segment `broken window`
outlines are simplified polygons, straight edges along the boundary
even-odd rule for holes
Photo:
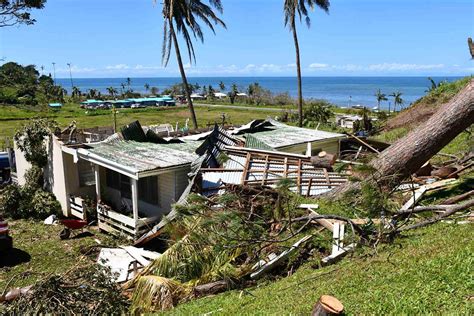
[[[152,176],[150,177],[142,178],[138,180],[138,198],[143,201],[150,204],[157,205],[158,205],[158,177],[156,176]]]

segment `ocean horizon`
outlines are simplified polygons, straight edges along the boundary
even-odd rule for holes
[[[374,94],[379,89],[387,95],[399,91],[403,93],[404,107],[409,105],[424,95],[431,85],[427,77],[416,76],[394,77],[371,77],[367,76],[359,77],[352,76],[348,77],[303,77],[302,86],[304,99],[323,99],[340,106],[346,106],[361,105],[373,108],[377,103]],[[205,86],[211,85],[218,91],[221,80],[225,85],[225,93],[229,90],[230,86],[235,83],[241,92],[245,92],[249,84],[256,82],[273,93],[288,93],[295,98],[297,94],[297,86],[296,77],[188,77],[189,83]],[[126,83],[126,78],[73,78],[73,85],[78,87],[83,93],[90,89],[96,89],[107,94],[107,87],[113,87],[120,91],[121,83]],[[180,83],[180,77],[131,77],[131,87],[135,92],[145,93],[145,84],[158,88],[160,92],[174,84]],[[445,80],[451,82],[463,77],[457,76],[432,76],[436,83]],[[71,78],[57,78],[56,81],[66,89],[71,90]],[[393,104],[389,96],[389,100],[382,103],[381,108],[387,108]]]

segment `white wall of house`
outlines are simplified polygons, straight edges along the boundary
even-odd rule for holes
[[[31,164],[27,161],[26,160],[22,151],[18,149],[15,142],[14,146],[15,158],[16,166],[16,170],[18,182],[19,185],[24,185],[25,183],[25,174],[28,169],[31,168]]]
[[[336,155],[339,154],[339,139],[331,139],[333,140],[317,141],[311,142],[311,156],[315,155],[321,151],[324,151],[328,153]],[[306,155],[308,147],[308,143],[299,144],[285,147],[278,148],[277,151]]]
[[[79,173],[77,165],[74,161],[73,155],[63,152],[63,143],[54,136],[51,139],[46,141],[48,156],[48,163],[44,170],[44,176],[46,184],[46,189],[54,194],[61,205],[64,216],[69,216],[69,195],[73,194],[77,196],[93,196],[94,191],[94,187],[81,187],[79,181]],[[14,146],[18,181],[19,185],[25,185],[25,172],[31,167],[31,163],[27,162],[22,151]]]

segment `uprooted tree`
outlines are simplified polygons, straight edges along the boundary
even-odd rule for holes
[[[396,183],[395,179],[403,179],[417,171],[421,166],[455,138],[459,134],[465,130],[474,123],[474,79],[471,80],[464,89],[463,89],[447,103],[441,106],[438,111],[434,114],[424,123],[397,141],[384,151],[376,158],[368,164],[377,171],[375,175],[376,180],[391,178],[391,183]],[[360,182],[348,182],[331,192],[331,196],[338,197],[351,190],[356,189],[360,186]]]

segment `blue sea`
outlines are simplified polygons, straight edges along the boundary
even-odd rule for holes
[[[406,106],[424,95],[431,84],[426,77],[303,77],[303,94],[304,98],[324,99],[340,106],[351,106],[359,104],[373,108],[376,104],[375,93],[377,89],[388,95],[396,91],[401,91]],[[187,81],[204,86],[212,85],[218,91],[221,80],[225,85],[227,91],[234,82],[243,93],[251,83],[257,82],[263,87],[270,90],[274,93],[282,93],[287,92],[295,98],[297,91],[296,78],[289,77],[191,77]],[[106,94],[106,88],[111,86],[120,91],[121,84],[126,82],[126,78],[73,78],[73,84],[84,92],[92,88],[96,89]],[[131,78],[131,86],[134,91],[145,92],[144,84],[156,87],[161,91],[170,86],[180,82],[180,77],[172,78]],[[70,91],[71,83],[69,78],[61,78],[56,81]],[[432,77],[437,83],[443,80],[452,81],[459,79],[461,77]],[[382,102],[382,107],[386,109],[391,101],[389,96],[389,101]]]

